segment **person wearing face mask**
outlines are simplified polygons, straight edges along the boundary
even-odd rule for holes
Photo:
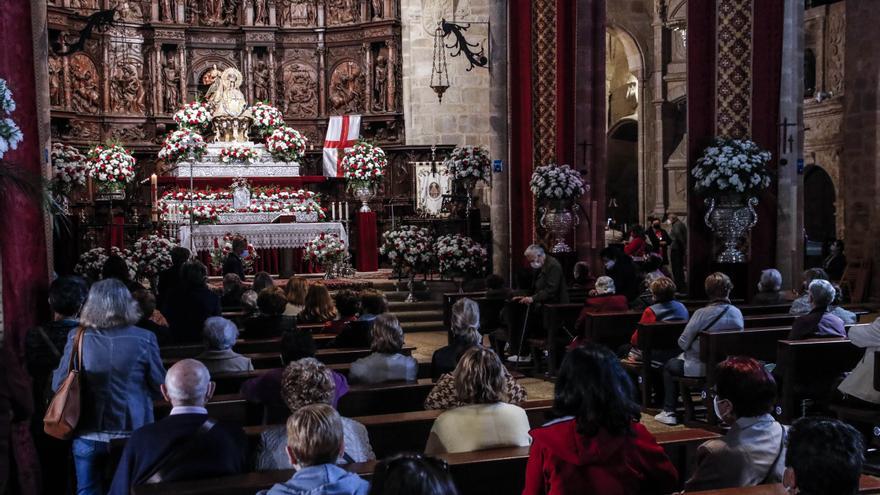
[[[692,476],[685,484],[685,492],[744,487],[781,482],[785,468],[787,428],[775,420],[771,413],[776,397],[776,383],[771,375],[756,360],[746,357],[731,357],[718,365],[713,403],[714,414],[722,421],[730,426],[730,430],[722,437],[705,442],[697,450],[696,467]]]
[[[554,258],[547,255],[541,246],[532,244],[523,252],[531,269],[535,272],[529,292],[531,295],[513,297],[513,302],[528,306],[528,311],[524,312],[528,319],[525,326],[516,315],[508,315],[511,320],[511,341],[518,355],[511,356],[507,361],[516,362],[526,362],[530,360],[525,346],[519,343],[529,337],[521,335],[524,326],[528,328],[535,328],[542,321],[541,312],[544,304],[556,304],[569,302],[568,292],[561,264]]]
[[[660,219],[656,217],[651,217],[651,226],[648,230],[647,235],[648,240],[651,245],[651,251],[660,255],[663,260],[663,264],[668,264],[668,255],[667,250],[670,238],[668,233],[662,228]]]
[[[224,276],[229,273],[237,274],[242,281],[246,280],[244,270],[243,259],[246,255],[247,251],[247,240],[243,237],[237,236],[232,239],[232,249],[223,264],[222,271]]]
[[[632,259],[618,248],[612,247],[602,249],[600,254],[606,275],[612,278],[616,289],[616,293],[626,296],[628,301],[633,301],[639,294],[639,286],[637,272],[637,268]]]
[[[679,219],[677,215],[671,213],[667,216],[670,227],[668,253],[674,281],[679,291],[683,292],[687,292],[687,283],[684,270],[686,259],[687,240],[688,232],[686,225]]]
[[[859,490],[860,478],[864,461],[864,447],[862,435],[853,427],[839,420],[823,418],[805,417],[795,422],[788,432],[788,440],[784,474],[782,482],[787,493],[802,495],[855,495]]]

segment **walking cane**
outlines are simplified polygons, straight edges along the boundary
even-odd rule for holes
[[[516,364],[516,369],[519,370],[521,364],[522,348],[524,343],[525,337],[528,327],[528,323],[529,315],[531,307],[531,302],[527,307],[524,320],[518,348],[517,353],[518,358]]]

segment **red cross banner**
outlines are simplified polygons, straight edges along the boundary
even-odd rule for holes
[[[324,176],[329,177],[343,177],[341,166],[344,150],[356,143],[359,137],[359,132],[361,115],[345,115],[343,116],[331,116],[329,122],[323,150],[323,162]]]

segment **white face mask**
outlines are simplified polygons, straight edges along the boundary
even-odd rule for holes
[[[541,268],[543,265],[543,263],[539,261],[532,261],[530,264],[531,268],[536,269],[536,270]]]
[[[615,265],[615,261],[613,260],[608,260],[604,265],[607,270],[608,270],[612,269]]]

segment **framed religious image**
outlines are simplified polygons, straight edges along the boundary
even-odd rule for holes
[[[445,204],[452,193],[452,183],[447,166],[441,162],[413,162],[414,172],[415,209],[420,216],[428,218],[445,218],[450,214]]]

